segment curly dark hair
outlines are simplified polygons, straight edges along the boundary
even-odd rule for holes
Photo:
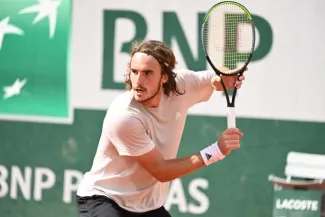
[[[163,88],[164,92],[168,97],[170,94],[179,95],[185,94],[178,89],[175,79],[177,75],[173,70],[176,64],[176,59],[172,50],[162,42],[154,40],[147,40],[149,41],[138,42],[136,41],[133,45],[133,47],[130,53],[132,59],[133,55],[138,52],[145,53],[155,58],[159,63],[161,67],[161,74],[168,74],[168,81],[163,84]],[[130,80],[130,75],[131,71],[130,66],[131,60],[128,65],[127,73],[125,81],[126,89],[129,90],[132,88],[132,84]]]

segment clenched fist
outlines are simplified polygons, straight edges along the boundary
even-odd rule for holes
[[[224,90],[222,84],[221,85],[221,80],[222,78],[225,85],[227,90],[233,90],[235,86],[238,89],[240,89],[242,84],[245,79],[245,76],[243,75],[238,77],[238,75],[228,76],[218,77],[220,76],[216,75],[211,79],[211,83],[215,90],[219,91],[223,91]],[[234,71],[232,70],[228,70],[230,69],[226,67],[222,67],[219,69],[223,72],[230,71]],[[246,67],[245,71],[249,70]]]
[[[240,139],[243,135],[243,133],[237,128],[229,128],[227,129],[221,133],[221,136],[219,137],[218,144],[219,148],[223,155],[228,155],[232,150],[240,148]]]

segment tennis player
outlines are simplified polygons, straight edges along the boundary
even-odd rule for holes
[[[182,177],[199,169],[221,160],[231,151],[240,147],[240,139],[243,135],[238,128],[225,129],[216,141],[211,141],[212,144],[206,144],[206,148],[183,158],[176,158],[184,127],[188,110],[191,106],[209,99],[214,90],[223,91],[220,80],[213,71],[194,72],[186,69],[175,69],[176,62],[175,57],[171,49],[159,41],[150,40],[135,44],[131,52],[131,57],[126,78],[127,91],[119,96],[111,103],[103,123],[101,136],[91,170],[84,175],[77,192],[77,206],[80,217],[131,217],[135,216],[154,217],[166,217],[171,216],[163,206],[167,195],[170,181]],[[224,78],[227,88],[233,89],[235,84],[240,89],[244,77],[229,76]]]

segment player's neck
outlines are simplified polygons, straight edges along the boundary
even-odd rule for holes
[[[158,107],[160,104],[163,94],[163,88],[161,88],[159,92],[151,99],[148,100],[144,102],[142,102],[143,105],[147,107],[154,108]]]

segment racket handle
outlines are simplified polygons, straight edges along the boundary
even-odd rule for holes
[[[236,126],[236,120],[235,107],[227,107],[227,124],[228,128],[235,128]]]

